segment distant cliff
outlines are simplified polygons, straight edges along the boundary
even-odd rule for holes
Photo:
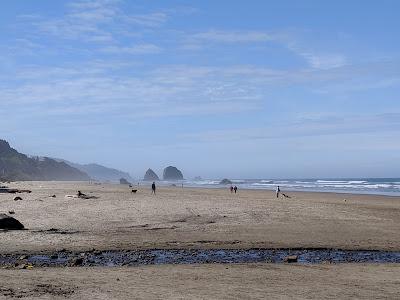
[[[36,180],[74,181],[83,181],[90,180],[90,177],[85,173],[64,163],[46,157],[42,158],[36,157],[29,157],[10,147],[9,143],[4,140],[0,140],[0,180],[7,181],[31,181]]]
[[[71,166],[88,174],[91,178],[95,180],[105,182],[103,181],[119,182],[122,177],[131,182],[134,181],[129,173],[121,171],[116,169],[110,168],[97,164],[91,163],[93,164],[80,164],[74,163],[67,161],[61,160]]]

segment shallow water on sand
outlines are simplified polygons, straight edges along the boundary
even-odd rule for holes
[[[230,263],[255,263],[259,262],[270,263],[285,263],[290,256],[292,262],[303,264],[336,263],[400,263],[400,252],[361,250],[311,249],[218,249],[196,250],[183,250],[170,250],[111,251],[69,252],[63,251],[50,254],[26,255],[4,255],[0,256],[0,265],[5,266],[17,266],[21,264],[30,264],[34,266],[132,266],[146,265],[177,264]]]

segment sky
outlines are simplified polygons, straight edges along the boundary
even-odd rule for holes
[[[400,32],[400,1],[274,1],[260,0],[242,1],[220,0],[185,1],[85,0],[58,1],[48,0],[5,0],[0,2],[0,138],[8,140],[13,147],[26,154],[61,158],[80,163],[94,162],[124,170],[139,179],[149,167],[161,174],[164,167],[174,165],[183,171],[185,178],[281,178],[400,177]]]

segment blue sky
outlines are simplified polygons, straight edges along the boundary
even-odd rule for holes
[[[400,177],[400,17],[400,3],[396,1],[149,1],[108,0],[46,1],[8,0],[0,2],[0,136],[24,153],[62,158],[81,163],[95,162],[125,170],[139,179],[150,166],[159,173],[166,165],[176,165],[189,178],[199,175],[205,178],[380,177]]]

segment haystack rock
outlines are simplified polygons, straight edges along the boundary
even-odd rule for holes
[[[232,181],[228,179],[224,178],[226,179],[221,180],[220,184],[223,185],[232,184]]]
[[[146,172],[144,176],[144,180],[147,181],[158,181],[160,180],[158,176],[153,170],[149,168]]]
[[[24,229],[24,225],[22,224],[16,219],[5,214],[0,214],[0,229],[11,230],[20,230]]]
[[[163,175],[163,179],[166,180],[184,180],[182,172],[175,167],[171,166],[168,166],[168,167],[164,169]]]

